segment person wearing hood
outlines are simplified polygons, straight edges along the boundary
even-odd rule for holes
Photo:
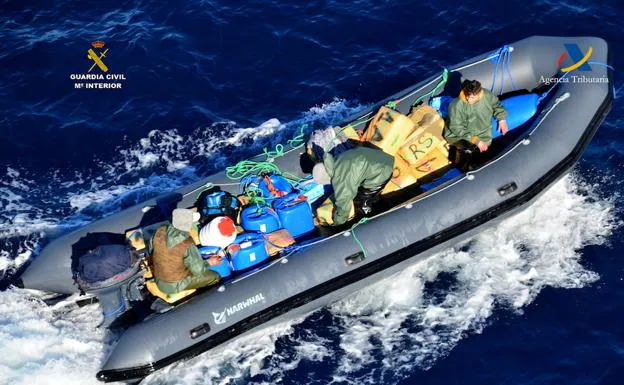
[[[508,129],[506,118],[508,113],[494,94],[488,90],[482,88],[481,84],[476,80],[464,80],[461,86],[461,90],[458,98],[454,99],[449,106],[448,112],[449,124],[445,127],[443,135],[448,142],[452,145],[463,140],[468,142],[477,147],[480,152],[486,152],[492,141],[492,117],[497,118],[499,129],[503,135],[507,133]]]
[[[328,152],[323,154],[323,161],[316,164],[311,171],[316,184],[331,184],[334,192],[334,208],[332,216],[333,226],[339,226],[345,224],[349,219],[352,201],[354,206],[356,215],[369,215],[372,211],[372,204],[378,200],[385,185],[392,178],[394,158],[380,150],[366,147],[358,147],[348,150],[336,157]]]
[[[218,265],[222,262],[220,257],[215,255],[204,261],[190,234],[192,227],[200,218],[200,214],[188,209],[174,209],[172,215],[172,223],[159,228],[150,241],[150,251],[152,255],[152,269],[155,281],[161,291],[170,295],[185,290],[201,288],[217,283],[220,275],[210,270],[210,266]]]

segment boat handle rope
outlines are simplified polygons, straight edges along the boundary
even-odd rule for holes
[[[608,64],[600,62],[594,61],[588,61],[587,63],[591,65],[598,65],[606,68],[615,72],[615,68],[612,66]],[[617,99],[617,95],[615,85],[615,83],[612,87],[613,96],[616,100]]]
[[[493,78],[491,87],[490,91],[493,92],[495,87],[498,72],[499,70],[499,65],[501,69],[501,86],[500,90],[499,95],[502,95],[504,90],[505,73],[506,71],[512,83],[513,91],[517,90],[517,87],[513,79],[510,68],[511,66],[511,52],[513,52],[513,48],[508,45],[505,45],[498,50],[496,58],[496,65],[495,70],[493,74]]]

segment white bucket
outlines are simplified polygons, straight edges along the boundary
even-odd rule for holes
[[[202,228],[199,234],[199,239],[202,246],[216,246],[222,248],[224,248],[233,243],[236,238],[237,233],[235,224],[231,218],[223,216],[215,218],[207,225]]]

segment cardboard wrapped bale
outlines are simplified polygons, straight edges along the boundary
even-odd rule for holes
[[[323,226],[333,225],[333,221],[332,217],[334,209],[333,195],[326,199],[324,203],[317,209],[316,214],[319,224]],[[355,214],[353,203],[352,202],[349,218],[349,220],[353,218]]]
[[[361,140],[371,143],[386,153],[394,156],[398,150],[404,143],[407,137],[414,131],[415,125],[408,117],[398,112],[383,105],[370,123]]]
[[[280,229],[265,235],[265,244],[269,255],[272,256],[276,255],[284,249],[296,243],[291,234],[285,229]]]
[[[443,136],[442,135],[445,123],[444,120],[435,109],[427,105],[414,107],[408,116],[414,123],[416,127],[414,132],[408,140],[415,135],[419,135],[422,133],[428,133],[435,137],[442,140]]]
[[[428,153],[437,151],[446,158],[448,158],[448,145],[446,141],[430,134],[429,132],[424,132],[417,136],[412,135],[404,145],[398,150],[398,155],[411,165],[415,165],[419,163],[424,159],[431,158]]]
[[[409,163],[408,163],[400,157],[396,156],[394,163],[393,174],[390,183],[394,184],[400,189],[407,187],[417,182],[417,178],[412,175]]]
[[[400,187],[391,181],[389,181],[384,187],[384,188],[381,193],[382,196],[397,191],[401,189]]]

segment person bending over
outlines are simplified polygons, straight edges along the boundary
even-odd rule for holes
[[[318,163],[313,167],[312,174],[316,184],[331,184],[334,191],[334,202],[335,206],[332,214],[333,226],[339,226],[345,224],[349,219],[352,201],[354,206],[356,215],[369,215],[372,211],[372,204],[378,200],[383,189],[392,176],[394,158],[380,150],[366,147],[357,147],[346,151],[335,158],[327,151],[323,156],[323,162]]]

